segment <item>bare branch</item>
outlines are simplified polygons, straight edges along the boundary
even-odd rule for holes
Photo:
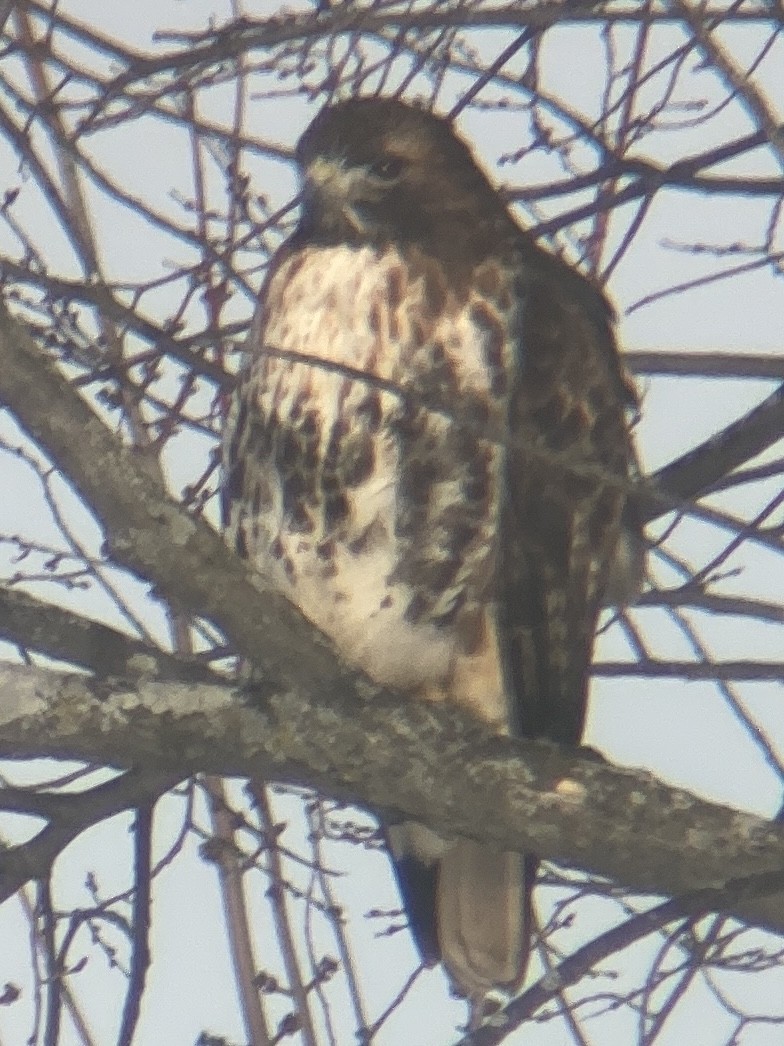
[[[749,878],[751,896],[756,897],[755,878],[764,894],[784,887],[784,829],[759,818],[705,802],[682,790],[668,788],[648,774],[615,768],[598,759],[542,742],[523,742],[487,734],[476,721],[452,709],[389,695],[370,700],[291,689],[266,693],[261,702],[229,685],[142,681],[135,683],[89,678],[9,665],[0,668],[2,739],[0,754],[5,758],[33,755],[89,760],[146,769],[145,777],[169,782],[198,769],[227,776],[254,776],[311,785],[329,793],[363,801],[390,817],[411,817],[445,833],[475,838],[503,849],[519,849],[616,879],[638,891],[677,894],[700,888],[714,889]],[[747,900],[748,890],[731,911],[768,928],[784,930],[780,907]],[[116,785],[90,815],[117,811],[127,799]],[[19,851],[11,850],[9,860],[13,868]]]

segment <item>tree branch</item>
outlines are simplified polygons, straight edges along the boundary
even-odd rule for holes
[[[784,380],[784,357],[779,353],[749,355],[744,353],[699,351],[691,351],[680,349],[662,350],[629,350],[623,353],[624,364],[635,374],[649,374],[697,377],[725,377],[731,379],[761,379]]]
[[[668,788],[647,773],[613,767],[593,756],[542,742],[526,742],[490,735],[476,721],[454,709],[392,695],[369,700],[284,689],[271,693],[252,708],[246,693],[231,685],[183,683],[150,679],[127,682],[9,665],[0,667],[0,758],[35,756],[96,761],[121,767],[132,765],[156,782],[173,781],[198,770],[226,776],[250,776],[312,786],[334,795],[364,802],[390,819],[414,818],[446,834],[472,837],[503,849],[524,850],[616,880],[632,890],[679,895],[697,889],[717,890],[736,880],[764,877],[762,891],[784,888],[784,829],[763,819],[704,801],[680,789]],[[738,899],[732,914],[784,933],[784,916],[779,905]],[[104,785],[106,812],[114,812],[121,801]],[[91,792],[71,798],[89,808]],[[19,847],[11,849],[2,861],[18,861]],[[57,810],[64,821],[63,796],[57,796]]]
[[[784,436],[784,383],[749,412],[686,454],[659,470],[651,478],[657,488],[676,501],[685,501],[712,487],[714,483],[776,442]],[[663,512],[657,496],[646,497],[644,493],[640,498],[642,518],[646,520],[657,518]]]
[[[215,675],[201,663],[165,653],[142,641],[133,639],[109,626],[39,600],[22,592],[0,587],[0,638],[19,646],[90,670],[98,675],[133,677],[143,674],[182,680],[210,681]]]

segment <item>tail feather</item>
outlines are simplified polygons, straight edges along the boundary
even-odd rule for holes
[[[408,920],[409,928],[424,963],[429,966],[435,965],[441,958],[435,914],[437,901],[438,866],[434,863],[426,863],[410,853],[393,857],[399,891]]]
[[[470,840],[460,839],[440,862],[436,909],[442,958],[451,976],[469,998],[479,1003],[492,989],[515,989],[524,975],[530,947],[530,891],[526,887],[526,859],[518,853],[501,852]]]
[[[442,960],[455,990],[470,1000],[474,1014],[483,1013],[488,995],[499,990],[513,993],[524,981],[531,946],[532,896],[537,867],[536,857],[497,850],[467,839],[456,840],[435,858],[426,860],[400,847],[406,830],[400,825],[389,834],[399,888],[412,932],[424,962],[430,965]]]

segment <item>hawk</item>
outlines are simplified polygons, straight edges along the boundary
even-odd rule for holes
[[[635,573],[637,543],[626,500],[634,465],[627,413],[635,401],[616,349],[610,309],[600,291],[560,259],[542,250],[516,222],[465,144],[446,120],[397,99],[348,100],[322,109],[301,138],[295,155],[303,178],[300,224],[270,265],[247,344],[247,361],[227,422],[224,449],[224,497],[228,539],[268,585],[283,593],[334,642],[344,658],[383,684],[424,700],[452,702],[483,720],[492,731],[577,745],[583,732],[588,674],[598,614],[615,579]],[[521,985],[529,949],[529,916],[535,859],[464,840],[443,839],[424,825],[404,824],[388,828],[389,845],[412,930],[426,962],[443,961],[454,988],[480,1009],[489,993]]]

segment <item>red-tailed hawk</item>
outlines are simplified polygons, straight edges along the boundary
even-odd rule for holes
[[[608,306],[599,291],[520,228],[448,121],[396,100],[362,99],[329,106],[316,117],[297,146],[303,186],[300,226],[271,263],[247,346],[248,360],[228,421],[225,445],[225,493],[228,537],[268,584],[282,592],[336,644],[344,657],[382,683],[423,699],[456,702],[498,731],[577,744],[583,729],[588,671],[597,619],[615,559],[626,560],[622,521],[633,457],[625,413],[634,400],[618,358]],[[533,859],[460,840],[445,840],[421,825],[399,825],[387,833],[412,928],[426,960],[443,959],[454,986],[480,1007],[490,989],[518,986],[528,954]]]

